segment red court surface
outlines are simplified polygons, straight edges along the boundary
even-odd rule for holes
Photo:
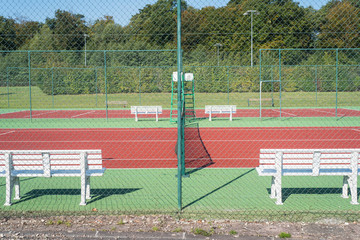
[[[31,118],[102,118],[106,118],[106,110],[33,110],[31,114]],[[336,110],[333,108],[296,108],[292,109],[281,109],[281,117],[336,117]],[[25,118],[30,118],[30,110],[25,110],[23,111],[19,111],[0,114],[0,119]],[[125,109],[123,110],[108,110],[108,118],[134,118],[134,114],[131,114],[129,109]],[[260,117],[260,113],[259,109],[237,109],[237,112],[233,114],[233,117]],[[338,108],[337,111],[337,117],[360,117],[360,110]],[[280,109],[276,108],[271,109],[262,109],[262,117],[280,117]],[[201,118],[205,118],[210,115],[206,114],[204,109],[196,109],[196,117]],[[170,118],[170,110],[163,110],[163,113],[158,116],[161,118]],[[142,114],[141,117],[150,118],[154,118],[155,114]],[[227,117],[227,114],[213,114],[213,117]]]
[[[177,168],[175,149],[177,134],[177,128],[109,129],[102,128],[100,129],[0,129],[0,150],[42,150],[65,149],[102,149],[105,168]],[[255,167],[258,165],[259,149],[264,148],[360,148],[360,127],[302,127],[280,128],[206,128],[186,130],[186,154],[187,160],[192,162],[191,167],[230,168]]]

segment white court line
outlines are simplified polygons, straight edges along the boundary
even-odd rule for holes
[[[4,135],[16,132],[17,131],[8,131],[10,132],[1,133],[0,135]]]
[[[84,115],[89,114],[95,112],[95,110],[91,111],[80,114],[72,116],[71,118],[73,118]]]
[[[360,129],[351,129],[354,131],[360,132]]]
[[[295,116],[297,117],[299,115],[288,113],[285,111],[285,113],[282,109],[281,112],[282,113],[283,113]],[[270,109],[273,111],[278,111],[280,114],[280,110],[274,109]]]
[[[60,110],[56,110],[52,111],[47,111],[43,113],[36,114],[32,114],[32,116],[36,116],[45,115],[50,113],[54,113],[59,111]]]
[[[316,112],[321,112],[329,114],[335,114],[335,108],[334,111],[327,111],[316,109],[309,109]]]

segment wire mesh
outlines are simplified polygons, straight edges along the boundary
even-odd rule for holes
[[[288,0],[266,1],[210,0],[97,1],[65,0],[51,2],[18,0],[2,2],[0,17],[0,191],[7,206],[0,206],[0,214],[6,216],[18,214],[111,214],[118,213],[141,214],[178,214],[182,216],[255,220],[292,220],[313,221],[320,218],[336,217],[348,220],[358,220],[359,208],[356,203],[360,140],[360,95],[359,38],[360,6],[357,0],[330,1]],[[206,106],[217,110],[209,117]],[[193,80],[186,80],[186,73],[192,73]],[[275,153],[267,154],[265,149],[276,149]],[[89,150],[102,151],[96,157]],[[69,155],[68,149],[76,152]],[[235,106],[234,113],[229,106]]]

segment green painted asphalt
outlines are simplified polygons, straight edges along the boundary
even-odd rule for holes
[[[240,168],[238,169],[202,169],[193,173],[187,178],[183,178],[182,190],[183,214],[224,214],[230,218],[245,214],[247,219],[256,219],[263,216],[270,216],[288,212],[295,213],[299,212],[311,215],[314,212],[320,213],[331,212],[345,216],[360,210],[359,205],[350,205],[350,199],[340,198],[342,187],[342,176],[300,177],[283,177],[282,181],[284,205],[276,205],[274,199],[269,198],[271,177],[260,177],[254,169],[248,168]],[[177,198],[178,200],[176,169],[107,169],[103,177],[95,177],[91,178],[92,198],[86,206],[79,206],[80,200],[80,178],[74,177],[32,178],[21,178],[21,199],[14,201],[13,206],[0,206],[0,214],[5,215],[18,212],[30,212],[34,214],[46,213],[65,214],[69,212],[77,214],[111,213],[177,213]],[[5,178],[0,178],[0,190],[3,202],[5,197]]]

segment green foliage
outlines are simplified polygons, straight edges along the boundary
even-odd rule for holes
[[[239,233],[238,232],[234,230],[230,230],[229,234],[231,235],[235,235]]]
[[[198,228],[194,228],[196,229],[192,229],[192,233],[197,234],[195,235],[200,235],[204,236],[209,237],[214,234],[213,233],[212,231],[208,231]]]
[[[291,238],[291,234],[290,233],[282,232],[279,234],[280,239],[281,238]]]
[[[89,50],[131,50],[172,49],[176,48],[176,0],[158,0],[154,3],[146,5],[136,13],[124,27],[117,23],[112,16],[105,16],[87,23],[85,16],[60,9],[55,11],[54,17],[45,19],[44,23],[29,21],[22,21],[0,16],[0,50],[75,50],[71,52],[47,52],[29,53],[1,52],[0,57],[0,86],[28,86],[31,74],[31,85],[40,87],[44,93],[51,95],[72,94],[111,93],[169,93],[171,89],[171,73],[176,70],[177,59],[175,52],[145,52],[137,51],[111,52],[87,51],[85,65],[85,41]],[[260,13],[253,18],[254,34],[254,64],[259,65],[258,49],[327,47],[337,48],[358,47],[360,43],[359,29],[360,15],[360,6],[357,0],[333,0],[318,10],[302,6],[294,0],[230,0],[227,5],[220,7],[209,6],[198,9],[182,1],[182,32],[183,64],[186,71],[194,73],[197,93],[259,92],[259,69],[255,67],[238,67],[250,65],[250,17],[242,15],[248,10],[255,9]],[[335,68],[336,60],[335,53],[330,51],[290,51],[281,56],[281,73],[275,66],[279,65],[277,53],[262,58],[262,65],[269,65],[261,70],[265,80],[271,80],[282,79],[282,90],[290,92],[295,91],[360,91],[359,71],[356,66],[360,60],[360,54],[350,51],[339,52],[338,58],[339,68]],[[280,84],[265,84],[263,91],[279,91]],[[216,48],[216,43],[221,43],[221,47]],[[29,73],[29,56],[31,68]]]

